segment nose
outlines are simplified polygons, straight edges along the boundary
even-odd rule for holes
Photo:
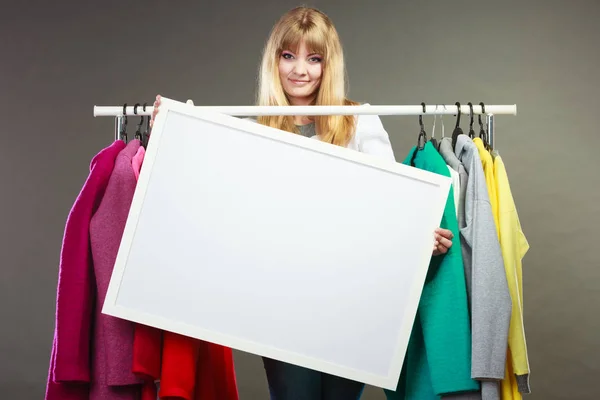
[[[301,60],[298,60],[294,65],[294,73],[297,75],[305,75],[307,72],[305,61]]]

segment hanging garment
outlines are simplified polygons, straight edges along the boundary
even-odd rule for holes
[[[226,347],[165,331],[163,338],[162,366],[159,395],[160,398],[195,400],[238,400],[237,382],[236,381],[232,350]]]
[[[126,146],[123,141],[117,140],[94,156],[90,164],[90,172],[68,215],[61,250],[57,294],[55,328],[45,398],[47,400],[68,400],[87,399],[89,395],[89,384],[92,374],[90,369],[91,361],[92,319],[94,298],[93,283],[93,270],[89,242],[89,227],[92,216],[96,211],[104,194],[118,154]]]
[[[500,155],[496,155],[494,162],[494,175],[498,205],[498,217],[501,247],[513,305],[508,339],[509,347],[509,358],[507,362],[507,374],[502,383],[503,399],[510,399],[509,394],[518,392],[526,394],[531,392],[529,381],[530,372],[523,318],[523,297],[522,260],[530,248],[521,226],[504,164]]]
[[[207,343],[199,348],[194,400],[239,400],[233,360],[233,353],[231,348]]]
[[[500,398],[499,382],[503,379],[507,345],[508,329],[510,321],[511,303],[502,256],[481,158],[477,147],[467,135],[462,134],[457,137],[455,155],[462,164],[468,175],[465,197],[465,225],[460,227],[462,250],[470,297],[472,334],[472,368],[471,375],[474,379],[483,380],[481,388],[483,400],[495,400]]]
[[[498,205],[494,173],[493,158],[490,153],[486,148],[481,138],[477,137],[473,138],[473,142],[476,146],[481,159],[489,197],[498,237],[499,239],[498,209]],[[501,382],[497,385],[486,382],[482,386],[483,400],[496,400],[501,398]],[[512,308],[512,296],[511,298],[511,310]],[[506,377],[506,370],[505,372],[505,379]]]
[[[498,222],[497,218],[498,214],[498,202],[496,192],[496,188],[494,176],[494,170],[493,159],[490,153],[485,147],[481,138],[477,137],[471,140],[477,148],[480,157],[485,178],[486,185],[494,219],[496,228],[498,228]]]
[[[454,195],[454,202],[456,214],[456,215],[458,219],[458,206],[460,199],[459,200],[460,184],[460,180],[458,172],[454,170],[449,166],[447,166],[449,172],[452,179],[452,183]]]
[[[162,330],[149,326],[141,324],[134,324],[133,353],[132,372],[142,380],[144,381],[141,396],[141,400],[157,400],[157,388],[155,383],[160,377],[161,362],[162,342]],[[145,154],[145,148],[141,145],[132,159],[132,169],[137,182]]]
[[[132,166],[132,160],[142,142],[136,139],[129,142],[117,157],[114,168],[109,180],[104,197],[90,223],[90,237],[97,294],[94,329],[93,358],[92,362],[94,374],[90,394],[90,400],[138,400],[142,382],[132,371],[134,322],[101,313],[122,236],[136,185],[135,175]]]
[[[201,341],[194,338],[181,335],[171,332],[165,331],[163,335],[162,365],[161,372],[159,398],[168,398],[193,400],[197,371],[197,362],[200,351]]]
[[[459,227],[465,225],[464,209],[465,197],[466,192],[468,175],[464,167],[455,154],[452,145],[452,139],[449,137],[443,137],[440,141],[439,152],[449,167],[458,172],[459,178],[458,207],[457,205],[458,213],[458,221]]]
[[[440,226],[450,230],[454,233],[453,245],[446,254],[432,257],[416,315],[400,380],[395,391],[385,390],[386,397],[391,400],[402,399],[410,400],[415,399],[423,400],[438,399],[440,395],[469,391],[478,391],[479,383],[471,378],[471,337],[465,279],[461,251],[458,245],[459,232],[454,205],[454,195],[451,187]],[[428,142],[415,158],[415,167],[450,177],[446,164],[432,144]],[[413,148],[403,163],[409,165],[415,148]]]
[[[140,172],[143,162],[145,155],[145,148],[141,145],[138,150],[134,156],[132,160],[132,166],[136,180],[137,181],[139,177]]]

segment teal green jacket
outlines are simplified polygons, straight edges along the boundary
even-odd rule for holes
[[[439,399],[442,395],[479,389],[479,383],[471,378],[471,343],[470,320],[467,299],[467,293],[457,220],[455,211],[453,189],[451,188],[444,211],[440,227],[451,230],[454,235],[453,244],[446,254],[432,257],[412,331],[400,379],[396,391],[384,390],[388,400],[428,400]],[[450,177],[446,163],[431,143],[427,142],[423,150],[418,151],[414,161],[415,167]],[[409,165],[415,148],[414,146],[402,164]]]

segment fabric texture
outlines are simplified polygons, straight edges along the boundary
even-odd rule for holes
[[[458,245],[459,232],[454,203],[453,188],[450,189],[440,226],[454,233],[453,245],[446,254],[432,257],[417,311],[400,380],[395,391],[383,390],[389,400],[421,400],[438,399],[441,395],[479,390],[479,383],[471,378],[471,339],[466,286],[461,251]],[[450,177],[446,163],[431,143],[427,141],[423,150],[417,151],[414,146],[402,163],[409,165],[415,151],[415,167]]]
[[[458,205],[458,219],[459,227],[465,225],[465,220],[464,209],[468,175],[464,167],[455,154],[452,145],[452,139],[448,137],[445,137],[440,140],[439,151],[440,154],[450,168],[458,172],[460,184],[458,198],[459,198]]]
[[[231,348],[205,342],[199,348],[195,389],[195,400],[215,400],[219,399],[230,400],[236,400],[239,398],[234,367],[233,353]]]
[[[316,126],[314,122],[313,122],[303,125],[296,125],[301,135],[310,138],[316,135]]]
[[[499,235],[498,220],[497,221],[498,211],[498,200],[496,192],[496,188],[494,174],[493,158],[489,152],[485,147],[481,138],[477,137],[472,139],[472,143],[476,146],[481,160],[483,170],[490,203],[497,231],[497,235]]]
[[[456,213],[457,219],[458,217],[458,207],[460,199],[459,197],[459,193],[461,188],[460,185],[460,178],[458,172],[454,170],[449,166],[447,166],[452,180],[452,183],[454,195],[454,202]]]
[[[172,398],[189,400],[193,400],[196,378],[198,357],[201,341],[197,339],[181,335],[171,332],[165,331],[163,337],[162,361],[161,382],[159,394],[160,398]]]
[[[45,397],[46,400],[66,400],[87,399],[89,395],[89,384],[92,380],[91,359],[92,322],[94,309],[93,269],[91,261],[91,249],[89,243],[89,231],[90,221],[103,197],[118,154],[126,146],[123,141],[117,140],[94,156],[91,161],[89,174],[67,217],[60,256],[57,291],[55,326]]]
[[[511,367],[502,383],[503,397],[508,398],[509,393],[513,393],[516,385],[516,391],[525,394],[530,393],[529,375],[530,371],[523,317],[523,294],[522,261],[529,249],[529,244],[522,229],[514,200],[512,194],[506,168],[500,155],[496,155],[494,162],[494,177],[498,202],[498,216],[500,240],[506,274],[509,284],[510,293],[512,300],[512,311],[508,339],[510,356],[507,365]]]
[[[232,349],[189,337],[164,331],[163,343],[161,381],[159,393],[160,398],[195,400],[238,400],[238,396]]]
[[[97,295],[94,328],[94,350],[92,364],[96,375],[91,387],[90,400],[136,400],[140,394],[142,381],[132,372],[134,322],[101,313],[122,236],[136,185],[135,175],[132,166],[132,160],[141,144],[137,139],[129,142],[116,158],[115,165],[109,180],[104,197],[90,223],[90,236]]]
[[[132,166],[136,180],[138,179],[145,154],[145,148],[142,146],[140,146],[137,151],[132,160]]]
[[[468,178],[465,199],[465,225],[460,226],[461,242],[470,295],[472,327],[472,377],[476,379],[486,379],[503,380],[508,334],[511,311],[511,301],[498,237],[483,166],[478,148],[466,134],[458,135],[455,149],[455,153],[467,172]]]

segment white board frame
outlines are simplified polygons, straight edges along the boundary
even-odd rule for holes
[[[416,271],[414,279],[410,285],[409,301],[405,306],[405,316],[398,336],[396,349],[389,371],[385,374],[374,374],[323,361],[319,359],[272,347],[265,343],[258,343],[246,340],[241,337],[233,337],[173,320],[164,315],[155,315],[125,307],[117,303],[122,280],[128,264],[128,257],[145,199],[146,191],[153,172],[154,161],[159,150],[165,124],[170,114],[175,113],[193,117],[241,130],[277,141],[368,166],[433,185],[438,188],[439,197],[434,200],[436,206],[429,217],[424,219],[424,223],[430,223],[432,232],[441,219],[451,184],[450,178],[348,149],[314,140],[307,140],[299,135],[283,134],[282,131],[226,115],[198,109],[190,105],[163,97],[160,111],[156,118],[122,238],[102,311],[105,314],[229,347],[242,351],[284,361],[362,382],[378,387],[395,390],[401,371],[412,327],[431,256],[431,246],[420,255],[421,263],[414,267]]]

